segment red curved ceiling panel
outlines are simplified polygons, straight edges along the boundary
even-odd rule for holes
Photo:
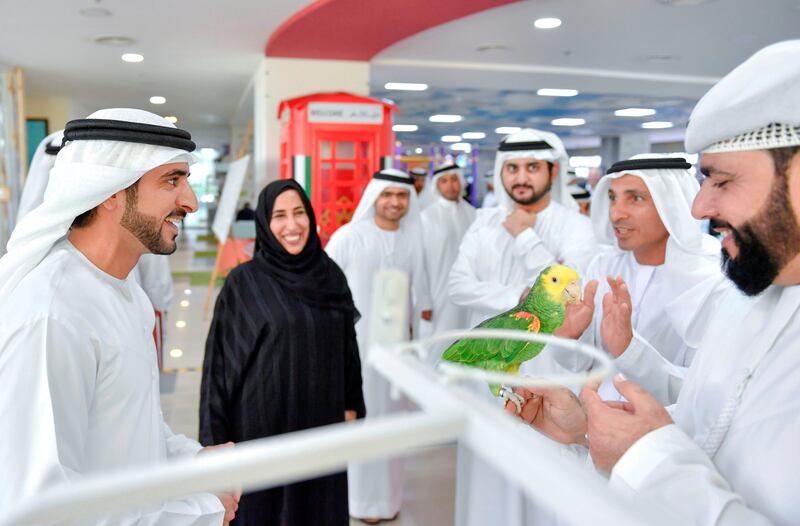
[[[368,61],[383,49],[401,40],[419,32],[474,13],[511,3],[520,0],[318,0],[288,19],[272,34],[265,48],[265,54],[270,57],[353,60]]]

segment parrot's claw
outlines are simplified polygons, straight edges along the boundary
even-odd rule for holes
[[[500,393],[504,401],[504,406],[510,401],[514,403],[516,411],[516,415],[521,414],[523,403],[524,405],[525,400],[523,397],[516,393],[510,388],[502,385]]]

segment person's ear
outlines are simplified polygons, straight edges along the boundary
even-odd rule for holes
[[[558,176],[560,169],[560,163],[556,162],[555,161],[552,165],[551,171],[550,175],[551,183],[554,183],[557,176]]]
[[[100,207],[111,212],[125,206],[125,190],[122,190],[112,195],[101,203]]]

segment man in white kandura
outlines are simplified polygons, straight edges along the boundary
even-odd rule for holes
[[[537,390],[523,408],[523,417],[551,437],[567,429],[560,442],[586,443],[595,465],[609,474],[611,486],[678,524],[735,525],[796,524],[800,511],[796,482],[800,464],[797,445],[800,440],[800,405],[797,394],[800,361],[800,216],[800,39],[776,44],[761,50],[722,79],[699,102],[691,115],[686,135],[687,151],[702,152],[701,167],[706,179],[692,206],[695,218],[709,219],[722,235],[723,270],[735,287],[725,288],[718,294],[696,296],[698,319],[693,328],[704,334],[676,403],[669,412],[639,384],[618,375],[614,384],[628,402],[603,402],[592,385],[581,392],[582,407],[563,390]],[[544,405],[551,409],[538,414]]]
[[[128,109],[111,109],[95,112],[87,119],[68,122],[64,146],[57,156],[43,203],[23,218],[11,236],[7,254],[0,259],[0,379],[5,395],[0,398],[0,466],[0,510],[6,511],[26,499],[35,499],[43,491],[97,473],[195,456],[202,448],[196,441],[172,433],[162,417],[153,337],[154,313],[147,296],[129,274],[143,253],[169,254],[176,249],[177,225],[188,212],[196,211],[197,202],[187,180],[194,145],[188,134],[150,112]],[[232,519],[237,503],[235,497],[198,494],[94,520],[93,524],[217,525]]]
[[[568,157],[561,141],[552,133],[529,129],[505,137],[500,144],[495,162],[494,185],[498,206],[477,211],[477,216],[463,239],[449,278],[449,295],[454,304],[470,309],[468,327],[474,327],[484,320],[516,306],[545,267],[557,263],[569,265],[582,274],[598,250],[589,218],[579,214],[579,208],[567,189]],[[525,500],[521,492],[515,491],[508,481],[466,448],[459,446],[456,505],[456,525],[483,526],[487,524],[522,525],[527,524]],[[536,358],[534,374],[563,370],[547,353]]]
[[[695,290],[685,299],[684,294],[702,282],[722,278],[719,266],[719,241],[702,233],[701,222],[691,216],[691,205],[699,189],[699,183],[688,170],[691,166],[684,158],[654,154],[643,154],[614,164],[596,188],[591,214],[595,234],[603,249],[592,261],[583,277],[586,288],[583,304],[568,305],[564,324],[554,335],[580,340],[591,345],[604,348],[613,358],[617,369],[641,384],[663,404],[675,403],[687,368],[693,359],[698,341],[686,341],[679,331],[696,314],[687,309]],[[584,354],[547,348],[560,364],[576,372],[590,369],[594,361]],[[603,399],[621,399],[612,384],[607,382],[601,386],[600,395]]]
[[[170,309],[174,294],[174,288],[168,256],[148,253],[143,255],[130,274],[143,289],[153,305],[156,317],[154,334],[159,358],[162,356],[166,315]],[[43,203],[50,178],[50,173],[62,144],[63,129],[46,137],[38,146],[31,161],[20,201],[17,218],[17,222]]]
[[[464,183],[462,170],[457,165],[450,163],[435,169],[433,179],[429,184],[435,193],[435,201],[423,211],[421,217],[425,264],[435,315],[431,321],[430,333],[438,333],[450,330],[467,328],[468,314],[466,308],[453,304],[448,295],[448,284],[450,271],[457,255],[462,238],[475,217],[475,209],[462,198]],[[436,365],[447,343],[435,344],[430,350],[430,363]]]
[[[355,326],[362,363],[363,390],[368,419],[381,416],[403,407],[401,403],[392,400],[389,382],[367,364],[373,280],[378,271],[388,269],[400,270],[409,273],[412,303],[410,312],[419,312],[429,321],[433,315],[425,271],[420,236],[418,203],[413,180],[407,173],[393,169],[385,169],[376,173],[364,191],[350,223],[343,226],[334,233],[326,247],[326,251],[345,273],[356,307],[362,316]],[[349,507],[351,516],[373,522],[393,518],[399,513],[404,479],[402,459],[395,459],[353,464],[348,467]]]
[[[477,216],[463,239],[449,278],[449,294],[452,302],[470,310],[469,325],[473,326],[518,304],[543,269],[554,263],[569,265],[582,273],[596,252],[597,247],[589,219],[579,214],[577,204],[566,188],[567,153],[557,136],[548,132],[526,129],[503,138],[498,150],[495,163],[494,184],[498,206],[477,211]]]

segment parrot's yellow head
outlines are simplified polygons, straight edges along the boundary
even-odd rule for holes
[[[553,265],[543,270],[540,274],[534,287],[535,290],[540,286],[544,291],[550,301],[563,305],[574,303],[580,303],[582,293],[580,277],[576,271],[569,267],[561,265]]]

